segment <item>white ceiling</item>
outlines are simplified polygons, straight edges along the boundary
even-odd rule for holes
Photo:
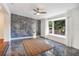
[[[52,16],[53,16],[66,12],[71,9],[76,7],[77,6],[79,5],[75,3],[11,3],[9,4],[10,3],[7,4],[11,12],[12,13],[24,16],[36,19],[48,18]],[[47,12],[47,14],[41,15],[37,16],[39,15],[34,15],[34,11],[32,10],[35,8],[42,8],[46,10]]]

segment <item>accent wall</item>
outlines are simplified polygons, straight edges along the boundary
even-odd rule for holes
[[[33,36],[34,31],[33,30],[33,25],[35,22],[35,20],[31,18],[26,17],[14,14],[11,14],[11,38],[15,38],[24,37]]]

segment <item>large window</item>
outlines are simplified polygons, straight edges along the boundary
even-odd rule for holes
[[[65,19],[60,19],[58,20],[50,21],[48,22],[49,26],[49,34],[54,34],[61,35],[65,35]]]
[[[64,20],[60,20],[54,21],[54,34],[65,35],[65,20],[63,19]]]

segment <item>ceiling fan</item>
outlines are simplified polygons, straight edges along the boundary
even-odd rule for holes
[[[42,9],[38,8],[32,10],[34,10],[34,12],[36,12],[34,15],[46,14],[47,12]]]

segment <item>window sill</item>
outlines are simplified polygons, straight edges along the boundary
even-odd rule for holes
[[[64,35],[52,34],[48,34],[51,35],[62,38],[66,38],[66,36]]]

